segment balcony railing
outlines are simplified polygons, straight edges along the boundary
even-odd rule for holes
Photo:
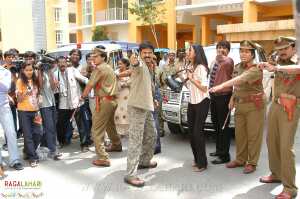
[[[222,2],[223,4],[224,0],[177,0],[177,6],[191,5],[202,4],[212,3],[221,2]],[[227,3],[230,4],[230,2]]]
[[[192,4],[192,0],[177,0],[177,6],[190,5]]]
[[[107,21],[122,20],[128,20],[128,9],[118,8],[110,8],[105,10],[96,12],[96,21],[99,22]]]

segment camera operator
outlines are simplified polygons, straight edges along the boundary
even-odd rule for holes
[[[13,117],[15,132],[17,132],[17,118],[16,103],[17,105],[15,92],[16,90],[16,83],[18,74],[17,71],[16,67],[13,62],[13,61],[15,58],[15,54],[13,51],[9,50],[4,53],[4,62],[3,67],[11,72],[11,84],[8,94],[9,103]],[[7,150],[7,143],[5,138],[5,142],[2,148],[4,149],[2,150]],[[21,133],[19,133],[21,131],[19,131],[17,136],[18,137],[19,137]]]
[[[54,92],[57,87],[58,83],[54,78],[52,70],[52,63],[47,63],[47,61],[44,61],[45,57],[41,54],[40,59],[36,65],[38,75],[38,79],[40,92],[40,98],[41,100],[39,104],[40,106],[40,111],[42,119],[43,125],[43,131],[44,131],[41,142],[43,147],[44,145],[50,150],[49,157],[55,160],[59,160],[59,156],[62,155],[58,153],[56,147],[56,138],[57,134],[56,129],[56,112]],[[36,63],[36,56],[27,56],[32,54],[34,52],[26,52],[24,56],[27,62]]]

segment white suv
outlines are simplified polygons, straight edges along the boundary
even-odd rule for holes
[[[162,108],[162,115],[163,119],[167,122],[170,132],[173,133],[187,132],[188,128],[187,119],[187,107],[189,99],[189,92],[186,87],[183,87],[182,91],[179,93],[172,91],[168,88],[162,92],[163,99]],[[263,83],[266,96],[271,97],[272,80],[273,74],[266,71],[264,71]],[[239,47],[239,43],[231,43],[231,49],[229,55],[234,61],[234,65],[240,63]],[[216,55],[216,45],[211,45],[213,46],[203,47],[209,64],[215,59]],[[265,51],[258,45],[256,52],[256,56],[255,61],[256,63],[266,61]],[[214,131],[210,113],[209,111],[206,121],[205,126],[205,130]],[[229,127],[234,129],[234,111],[232,111]]]

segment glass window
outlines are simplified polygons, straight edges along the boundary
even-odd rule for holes
[[[63,33],[62,30],[56,30],[56,44],[62,44],[63,37]]]
[[[59,22],[61,19],[61,15],[62,9],[60,8],[55,8],[55,22]]]
[[[72,43],[76,43],[77,42],[77,38],[76,33],[70,33],[69,36],[69,42]]]
[[[68,2],[74,2],[75,4],[75,0],[68,0]]]
[[[69,13],[69,23],[76,23],[76,14],[74,13]]]
[[[92,23],[92,1],[90,0],[84,0],[83,3],[83,21],[84,25],[91,25]]]

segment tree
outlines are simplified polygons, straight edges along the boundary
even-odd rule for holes
[[[141,3],[137,3],[137,2],[131,4],[131,6],[129,8],[130,13],[134,15],[136,15],[138,21],[141,21],[143,25],[149,25],[151,29],[151,31],[154,37],[157,47],[159,47],[157,35],[156,31],[155,26],[156,23],[160,23],[162,19],[163,19],[166,12],[166,9],[163,8],[159,9],[158,10],[157,3],[161,2],[161,0],[144,0],[142,1],[140,0]]]
[[[97,26],[93,31],[92,41],[98,41],[105,40],[109,40],[109,38],[105,32],[103,27],[99,26]]]

